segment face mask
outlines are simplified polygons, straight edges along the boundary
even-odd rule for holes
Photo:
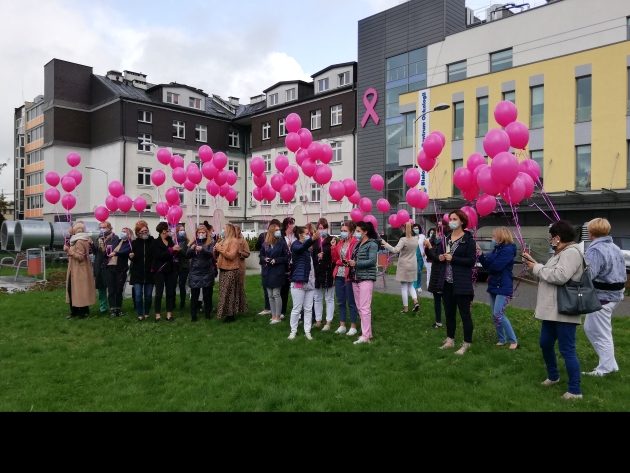
[[[420,230],[418,228],[414,228],[413,231],[413,232],[415,235],[419,235],[420,234]]]
[[[199,240],[203,240],[205,241],[207,237],[207,234],[205,233],[200,233],[197,235],[197,239]]]
[[[555,242],[553,238],[551,239],[550,240],[550,246],[555,249],[558,246],[559,242]]]
[[[281,232],[280,230],[276,230],[274,233],[274,237],[276,238],[280,238],[281,236]]]
[[[120,240],[126,241],[128,239],[128,235],[124,232],[122,232],[117,236],[121,239]]]
[[[178,233],[178,237],[181,238],[185,238],[186,236],[186,232],[184,231],[179,231]]]
[[[312,237],[308,234],[307,233],[304,237],[304,240],[305,242],[310,240],[311,238]]]
[[[355,232],[354,236],[356,240],[360,241],[363,237],[363,234],[359,232]]]
[[[459,229],[460,225],[458,222],[452,221],[450,222],[449,223],[449,227],[453,230]]]
[[[148,234],[141,234],[140,237],[141,239],[146,240],[150,237],[149,236]]]
[[[109,231],[105,229],[100,228],[99,235],[102,237],[106,236],[107,234],[108,236]]]
[[[347,231],[343,231],[340,233],[340,237],[343,239],[347,239],[348,237],[348,233]]]
[[[225,232],[223,229],[220,234],[221,238],[224,238],[225,236]]]
[[[493,238],[492,237],[491,241],[494,246],[497,246],[498,244],[498,242]]]
[[[320,236],[323,238],[329,237],[327,236],[329,235],[327,230],[320,230]]]

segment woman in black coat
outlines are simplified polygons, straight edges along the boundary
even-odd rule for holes
[[[425,249],[425,255],[429,265],[426,266],[431,269],[428,284],[428,291],[432,293],[434,301],[434,320],[433,328],[440,328],[443,326],[442,321],[442,309],[443,289],[446,266],[446,261],[439,261],[439,255],[444,254],[444,249],[442,239],[435,238],[427,238],[424,243]]]
[[[270,223],[266,236],[260,250],[259,257],[262,273],[263,284],[268,295],[272,317],[269,324],[276,324],[281,322],[282,308],[282,302],[281,291],[286,279],[287,266],[289,261],[289,251],[285,239],[282,237],[280,227],[274,223]]]
[[[156,322],[161,320],[161,305],[163,292],[166,291],[166,306],[167,314],[166,318],[169,322],[174,320],[172,313],[175,306],[176,290],[178,271],[178,267],[175,260],[180,249],[179,245],[175,244],[168,226],[167,222],[160,222],[156,227],[159,237],[154,240],[152,248],[153,256],[153,263],[152,270],[154,274],[155,282],[155,318]]]
[[[136,239],[132,243],[132,252],[128,255],[131,262],[130,275],[130,283],[133,287],[137,319],[140,321],[147,319],[151,308],[154,284],[154,277],[151,270],[153,261],[152,253],[152,249],[154,238],[150,236],[148,226],[146,222],[142,220],[136,223],[135,228]]]
[[[212,297],[214,281],[216,277],[217,271],[216,261],[214,257],[214,242],[205,225],[199,225],[196,230],[195,239],[189,244],[186,256],[190,261],[190,265],[188,277],[188,283],[191,290],[191,319],[194,323],[197,319],[200,291],[203,295],[203,306],[206,319],[210,319],[212,310]]]
[[[330,330],[334,314],[334,281],[333,274],[334,266],[332,260],[332,238],[328,233],[329,225],[327,219],[321,217],[318,222],[318,230],[321,238],[315,241],[314,240],[312,253],[313,265],[315,272],[315,282],[314,305],[315,318],[316,322],[315,327],[321,327],[321,322],[323,317],[324,305],[324,300],[326,303],[326,322],[321,331],[326,331]]]

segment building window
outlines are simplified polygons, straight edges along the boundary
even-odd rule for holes
[[[138,151],[150,152],[151,151],[152,139],[152,135],[150,134],[139,134],[138,139]]]
[[[36,195],[32,195],[27,197],[27,210],[38,209],[44,208],[43,207],[43,194],[40,194]]]
[[[138,167],[138,173],[137,184],[139,185],[146,186],[150,186],[151,184],[150,176],[151,174],[151,168],[145,167]]]
[[[178,190],[180,200],[180,204],[183,205],[184,203],[185,192],[185,188],[183,187],[176,187],[177,192]]]
[[[340,87],[351,84],[350,83],[350,72],[349,71],[342,73],[338,74],[338,86]]]
[[[310,202],[317,203],[319,203],[321,199],[321,185],[316,183],[311,183],[311,189]]]
[[[318,92],[323,92],[329,90],[329,78],[325,78],[318,80]]]
[[[465,79],[467,72],[467,60],[454,63],[447,66],[448,70],[448,82],[452,82]]]
[[[585,145],[581,146],[576,146],[576,191],[587,191],[591,190],[591,145]]]
[[[43,115],[43,104],[40,104],[35,107],[27,111],[27,122],[28,122],[42,115]]]
[[[181,121],[174,120],[173,123],[173,136],[174,138],[185,139],[185,122]]]
[[[453,104],[454,115],[453,134],[453,140],[462,140],[464,133],[464,102],[458,102]]]
[[[207,192],[201,188],[197,188],[195,192],[195,205],[203,206],[207,206]]]
[[[27,154],[26,159],[26,164],[30,165],[38,162],[42,161],[43,157],[41,151],[42,150],[38,150]]]
[[[26,185],[27,187],[37,185],[39,185],[43,183],[43,171],[39,171],[41,172],[37,172],[30,174],[29,173],[26,177]]]
[[[490,54],[490,63],[491,61],[490,70],[491,72],[495,72],[511,68],[512,66],[512,48],[511,48],[496,52]]]
[[[270,139],[270,129],[271,131],[270,123],[268,122],[262,124],[262,140],[266,140]]]
[[[342,123],[342,105],[336,105],[331,107],[331,126],[341,125]]]
[[[503,92],[503,100],[505,101],[509,101],[515,104],[515,91],[511,90],[513,91],[509,91]]]
[[[488,130],[488,96],[484,97],[477,97],[477,137],[484,137]]]
[[[530,128],[534,129],[537,128],[542,128],[544,125],[544,86],[530,87],[531,114],[530,112]]]
[[[270,106],[277,105],[278,103],[278,93],[274,93],[269,96],[269,104]]]
[[[282,118],[278,120],[278,136],[280,137],[285,136],[287,135],[286,128],[286,119],[284,118]]]
[[[205,125],[201,125],[197,124],[195,128],[195,137],[196,141],[203,142],[207,142],[207,126]]]
[[[463,167],[463,159],[454,159],[452,160],[453,164],[453,173],[459,168]],[[460,189],[458,188],[453,184],[453,196],[460,196],[462,195]],[[452,182],[452,177],[451,180]]]
[[[261,203],[262,206],[271,206],[271,201],[264,199],[263,199]]]
[[[334,163],[341,163],[342,161],[342,143],[340,142],[331,142],[330,145],[333,151],[333,154],[331,162]]]
[[[229,134],[229,147],[238,148],[240,148],[240,136],[238,132],[239,131],[231,130]]]
[[[20,117],[16,119],[16,129],[22,128],[23,124],[23,117]]]
[[[317,109],[319,110],[312,111],[310,112],[311,122],[311,127],[310,125],[311,130],[320,129],[321,127],[321,109]]]
[[[139,110],[138,113],[138,122],[147,123],[152,123],[152,112],[148,111]]]
[[[576,122],[585,122],[591,120],[591,99],[592,101],[591,92],[591,75],[587,76],[576,78],[576,89],[577,93],[576,106]]]
[[[200,109],[201,109],[201,99],[199,98],[189,97],[189,105],[191,108]]]
[[[236,199],[231,202],[228,203],[228,207],[231,208],[236,208],[240,207],[239,199],[239,195],[238,193]]]
[[[287,90],[286,91],[286,102],[296,100],[296,88],[292,88]]]
[[[271,158],[271,154],[264,154],[266,155],[262,155],[262,157],[265,163],[265,172],[268,173],[272,171],[272,165]]]
[[[178,104],[179,104],[179,96],[181,95],[171,92],[167,92],[167,103]]]
[[[234,172],[238,177],[239,175],[239,161],[235,160],[229,160],[228,163],[228,170],[230,171],[234,171]]]
[[[540,169],[540,176],[541,182],[543,182],[544,176],[544,155],[543,150],[532,150],[530,153],[531,157],[538,165]]]
[[[28,131],[27,134],[27,141],[26,139],[27,144],[43,138],[44,127],[42,125]]]

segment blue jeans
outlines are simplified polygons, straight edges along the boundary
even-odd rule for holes
[[[135,307],[137,315],[140,316],[148,315],[151,307],[152,301],[152,296],[154,285],[152,284],[140,284],[136,283],[134,285]]]
[[[510,297],[502,295],[498,295],[490,294],[493,318],[496,329],[498,340],[501,343],[517,343],[517,338],[509,320],[508,319],[505,314],[505,310],[509,302]]]
[[[551,321],[542,321],[540,337],[540,344],[548,375],[548,379],[555,381],[559,379],[559,375],[555,351],[555,342],[558,340],[559,350],[564,360],[569,379],[568,384],[568,392],[572,394],[581,394],[580,383],[580,367],[576,352],[576,332],[577,324]]]
[[[352,324],[356,324],[358,314],[351,281],[346,281],[344,277],[335,277],[335,290],[340,316],[340,322],[346,322],[346,309],[347,311],[346,303],[350,311],[350,319]]]

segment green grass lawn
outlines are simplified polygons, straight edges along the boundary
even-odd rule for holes
[[[432,329],[433,306],[425,299],[418,315],[399,314],[399,296],[375,294],[373,305],[373,344],[353,346],[351,337],[313,331],[314,341],[308,342],[301,331],[295,342],[287,341],[288,321],[270,327],[267,317],[253,315],[261,309],[262,295],[259,276],[247,277],[249,312],[232,324],[204,320],[192,325],[187,314],[172,323],[135,320],[129,299],[125,301],[126,317],[112,320],[98,315],[84,320],[66,320],[67,308],[62,290],[0,295],[0,411],[627,411],[630,405],[629,359],[630,319],[614,319],[614,331],[620,372],[605,378],[583,378],[583,401],[566,402],[559,398],[566,389],[566,373],[560,360],[562,383],[547,389],[539,385],[546,375],[538,344],[539,324],[528,310],[508,309],[508,313],[523,347],[515,352],[494,346],[495,334],[487,306],[476,303],[473,311],[475,328],[472,350],[461,358],[448,351],[438,350],[446,331]],[[598,361],[580,326],[578,330],[578,351],[583,370],[592,369]],[[458,345],[461,340],[461,326],[458,326]]]

